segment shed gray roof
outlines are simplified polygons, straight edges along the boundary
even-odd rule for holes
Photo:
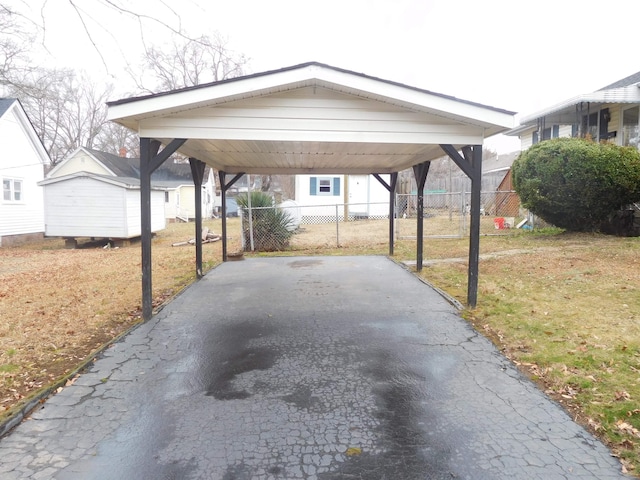
[[[139,179],[140,175],[140,158],[134,158],[122,157],[109,153],[91,149],[87,149],[90,153],[102,163],[119,178],[132,178]],[[154,171],[151,178],[152,182],[173,187],[187,183],[192,183],[192,178],[190,165],[185,163],[176,163],[171,161],[167,161]]]

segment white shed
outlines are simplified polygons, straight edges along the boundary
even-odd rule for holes
[[[140,183],[138,179],[107,176],[88,172],[79,172],[73,174],[45,179],[38,184],[44,187],[45,211],[45,235],[72,238],[82,237],[116,239],[129,239],[141,236]],[[164,190],[151,188],[151,231],[156,232],[166,227],[164,212]]]

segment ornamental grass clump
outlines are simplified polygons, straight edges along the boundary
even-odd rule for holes
[[[247,194],[236,196],[237,203],[242,211],[242,226],[244,251],[250,251],[253,242],[253,250],[266,252],[279,251],[287,249],[291,238],[294,233],[292,226],[293,220],[287,212],[277,208],[272,197],[264,192],[251,192],[251,206],[249,210],[249,198]]]

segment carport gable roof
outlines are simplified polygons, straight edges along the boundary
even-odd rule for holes
[[[441,144],[452,145],[457,148],[468,145],[481,145],[485,138],[505,131],[513,126],[513,112],[487,106],[322,64],[312,62],[291,67],[158,94],[109,102],[109,119],[137,131],[141,138],[156,139],[166,145],[174,139],[187,139],[177,152],[202,161],[212,167],[230,173],[393,173],[442,156]]]

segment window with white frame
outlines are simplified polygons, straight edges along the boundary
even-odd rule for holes
[[[23,188],[22,180],[18,179],[10,178],[2,178],[3,192],[3,202],[23,202]]]

